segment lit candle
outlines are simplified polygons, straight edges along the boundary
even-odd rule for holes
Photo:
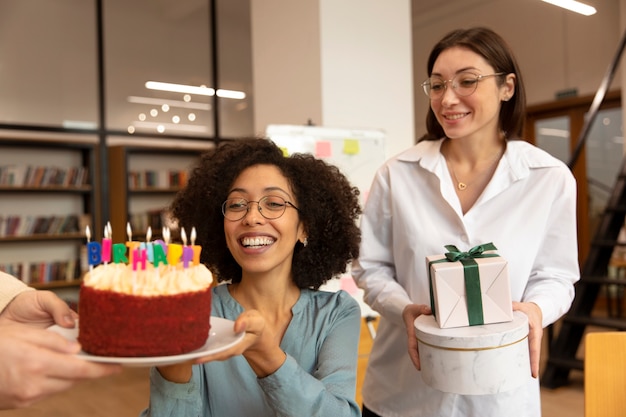
[[[150,226],[147,228],[146,235],[146,239],[145,243],[141,243],[140,248],[145,249],[147,254],[147,258],[148,262],[152,263],[154,258],[153,257],[153,246],[151,242],[152,236],[152,230]]]
[[[112,245],[113,258],[113,262],[116,263],[128,263],[128,259],[126,255],[126,251],[127,247],[124,243],[117,243]]]
[[[101,263],[101,246],[97,241],[91,242],[91,234],[89,226],[86,226],[85,232],[87,240],[87,255],[89,267],[89,271],[93,270],[93,265],[97,265],[97,264]]]
[[[164,241],[159,239],[160,240],[156,240],[152,246],[153,248],[153,264],[156,269],[161,263],[167,265],[166,247]]]
[[[139,247],[137,247],[137,248],[133,250],[132,263],[132,270],[135,271],[137,270],[137,264],[141,264],[141,270],[145,270],[146,268],[146,263],[147,257],[146,250]]]
[[[168,245],[171,236],[170,231],[170,229],[166,227],[163,227],[162,229],[162,233],[163,239],[166,245]]]
[[[200,262],[201,246],[197,245],[195,245],[196,235],[196,231],[195,227],[192,227],[191,236],[191,245],[193,252],[193,265],[198,265]]]
[[[129,222],[127,222],[126,230],[127,232],[128,242],[127,240],[126,245],[128,248],[128,256],[131,263],[133,262],[133,257],[135,250],[139,247],[140,243],[136,241],[132,241],[132,231],[131,226]]]
[[[189,263],[193,260],[193,249],[189,246],[187,244],[187,238],[186,233],[184,228],[181,228],[181,238],[183,242],[183,251],[182,255],[183,265],[184,269],[189,267]]]
[[[101,254],[102,260],[105,265],[111,261],[111,257],[112,241],[110,234],[109,225],[104,227],[104,237],[102,241],[102,250]]]
[[[170,230],[166,228],[166,233],[164,237],[167,245],[167,257],[169,265],[177,265],[180,259],[183,252],[183,248],[181,244],[168,243],[170,238]]]

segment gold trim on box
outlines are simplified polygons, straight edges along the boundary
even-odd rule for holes
[[[489,347],[471,348],[454,348],[437,346],[423,341],[417,337],[418,342],[430,347],[443,350],[456,351],[477,351],[490,350],[502,348],[510,346],[521,342],[528,338],[527,335],[522,338],[516,341],[503,345]]]

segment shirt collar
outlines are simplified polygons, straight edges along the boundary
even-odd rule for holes
[[[532,169],[538,169],[563,165],[563,162],[555,158],[546,152],[541,150],[537,153],[537,149],[527,142],[522,140],[509,140],[503,158],[506,162],[509,168],[509,173],[513,180],[518,180],[527,177]],[[410,148],[398,156],[398,160],[408,162],[417,162],[425,169],[432,172],[436,169],[437,165],[441,160],[440,150],[443,139],[432,141],[423,141]]]

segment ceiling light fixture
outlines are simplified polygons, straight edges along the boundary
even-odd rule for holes
[[[587,16],[594,15],[597,11],[594,7],[578,1],[572,0],[541,0],[550,4]]]
[[[239,99],[244,99],[247,95],[243,92],[231,90],[218,89],[216,93],[218,97],[224,98]]]
[[[177,100],[171,100],[154,98],[135,96],[128,96],[126,100],[130,103],[141,104],[145,104],[159,106],[166,104],[172,107],[186,108],[200,110],[209,111],[211,107],[210,104],[193,102],[188,102]]]
[[[147,81],[144,86],[149,89],[163,91],[175,92],[187,94],[192,94],[208,96],[212,96],[216,95],[215,89],[204,86],[194,86],[170,83],[151,81]],[[217,89],[217,97],[236,99],[244,99],[247,95],[243,92],[231,90]]]
[[[161,82],[152,81],[148,81],[144,84],[146,88],[154,90],[174,92],[184,93],[200,95],[211,96],[215,95],[215,89],[203,86],[194,86],[178,84]]]

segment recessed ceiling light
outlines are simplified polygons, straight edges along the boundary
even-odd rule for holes
[[[595,14],[598,11],[593,7],[584,3],[574,0],[541,0],[545,2],[552,4],[583,15],[588,16]]]

